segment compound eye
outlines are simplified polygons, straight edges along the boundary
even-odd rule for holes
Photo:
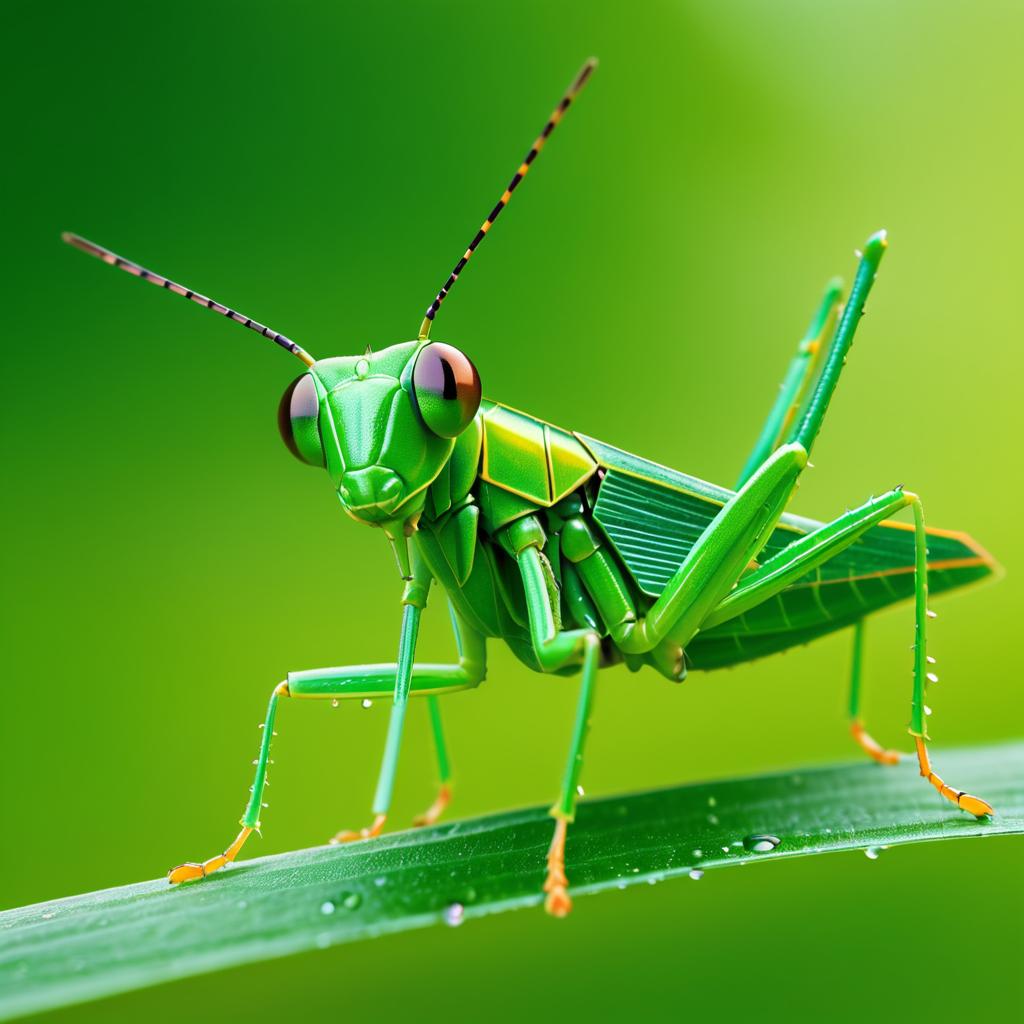
[[[426,426],[435,434],[443,438],[454,438],[465,429],[475,416],[481,402],[481,388],[479,376],[474,365],[463,353],[451,346],[436,342],[427,345],[419,352],[413,372],[413,393],[418,410]]]
[[[322,467],[326,465],[318,423],[319,405],[316,386],[311,375],[303,374],[288,386],[278,407],[278,425],[283,440],[294,456],[305,464]]]

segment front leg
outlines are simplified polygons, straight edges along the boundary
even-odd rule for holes
[[[398,700],[396,683],[402,667],[400,662],[310,670],[292,673],[272,691],[265,721],[262,726],[262,738],[248,804],[241,820],[242,831],[224,852],[201,862],[187,862],[169,872],[169,881],[176,883],[198,879],[223,867],[235,859],[251,833],[259,830],[270,753],[278,704],[282,697],[332,700],[377,698],[392,695]],[[459,660],[454,664],[411,664],[405,696],[431,696],[477,686],[485,677],[485,639],[464,622],[458,620]],[[397,742],[391,744],[392,730],[389,730],[389,745],[386,749],[381,776],[383,780],[390,764],[390,772],[386,795],[389,802],[398,747]],[[392,723],[396,719],[393,704]],[[382,792],[378,784],[378,798]]]

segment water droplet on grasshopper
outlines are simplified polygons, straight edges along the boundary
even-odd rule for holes
[[[332,708],[336,708],[339,706],[340,702],[337,698],[333,698],[331,701],[331,706]]]
[[[367,709],[371,708],[373,704],[372,700],[368,698],[364,698],[361,702],[361,706],[363,709]]]
[[[864,852],[866,857],[871,861],[877,860],[880,854],[880,847],[868,846]]]
[[[700,880],[704,875],[704,870],[697,868],[692,868],[688,873],[688,877],[693,880]]]
[[[446,907],[443,914],[445,924],[451,927],[458,927],[464,922],[464,907],[462,903],[455,902]]]

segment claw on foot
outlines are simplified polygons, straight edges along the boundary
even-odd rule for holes
[[[386,815],[378,814],[371,825],[359,830],[346,830],[338,832],[329,842],[333,845],[365,839],[374,838],[380,835],[386,820]]]
[[[253,830],[249,827],[243,827],[240,833],[229,847],[222,853],[203,862],[187,862],[172,869],[168,874],[168,879],[171,884],[179,884],[196,880],[204,877],[218,870],[233,861]]]
[[[936,773],[932,770],[926,747],[923,738],[917,736],[916,741],[921,776],[925,778],[936,788],[939,793],[962,810],[979,818],[993,814],[994,810],[988,802],[980,798],[958,790],[950,786]]]
[[[856,741],[865,752],[878,763],[885,765],[894,765],[900,762],[900,754],[896,751],[881,747],[865,729],[859,721],[853,721],[851,725],[851,733]]]
[[[546,893],[545,910],[553,916],[561,918],[566,916],[572,908],[572,901],[568,894],[568,881],[565,871],[565,843],[568,822],[563,817],[556,819],[555,830],[547,857],[547,876],[542,890]]]
[[[437,822],[450,802],[451,798],[451,790],[449,785],[443,784],[439,786],[437,797],[427,810],[413,819],[413,827],[422,827],[432,825]]]

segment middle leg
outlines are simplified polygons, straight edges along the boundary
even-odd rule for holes
[[[566,630],[561,628],[558,607],[559,597],[550,566],[543,552],[544,532],[539,522],[531,516],[508,525],[504,540],[518,565],[523,586],[531,641],[538,668],[545,672],[556,672],[580,665],[582,677],[569,752],[558,797],[550,812],[556,823],[547,858],[547,871],[543,887],[546,911],[556,917],[565,917],[572,908],[565,866],[565,849],[568,826],[574,818],[585,742],[589,729],[600,651],[600,638],[595,629]]]

